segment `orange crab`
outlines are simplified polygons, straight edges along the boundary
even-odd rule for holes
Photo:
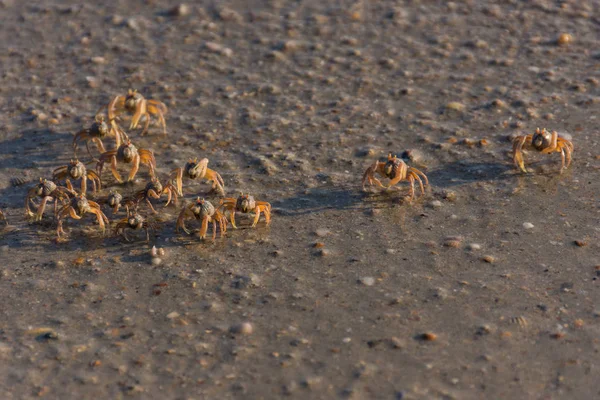
[[[534,134],[518,136],[513,141],[513,159],[515,164],[524,172],[528,172],[525,166],[522,152],[524,148],[528,148],[536,150],[544,154],[550,154],[556,152],[560,152],[562,161],[560,172],[569,167],[572,160],[572,155],[574,148],[573,143],[569,140],[560,137],[556,131],[549,132],[545,129],[541,129],[537,128]]]
[[[265,217],[265,221],[267,225],[270,223],[271,215],[271,207],[270,203],[262,201],[256,201],[252,195],[240,193],[237,199],[233,198],[225,198],[221,200],[220,205],[225,211],[229,211],[230,219],[232,226],[237,229],[235,222],[235,211],[244,213],[255,212],[255,215],[252,227],[256,227],[262,211]]]
[[[109,120],[112,120],[122,113],[126,112],[133,115],[130,123],[129,130],[136,129],[142,116],[146,118],[145,124],[141,135],[146,134],[150,123],[150,114],[156,115],[163,128],[163,132],[166,136],[166,124],[164,116],[167,112],[167,108],[165,104],[157,100],[146,100],[140,93],[133,89],[129,89],[127,95],[118,95],[107,105]]]
[[[60,239],[61,234],[65,234],[63,227],[63,220],[69,216],[72,218],[79,220],[86,213],[90,213],[95,215],[98,223],[103,233],[105,232],[105,227],[109,224],[109,220],[103,212],[98,204],[86,198],[83,193],[72,198],[69,203],[61,208],[58,213],[58,220],[57,235]]]
[[[175,181],[177,186],[178,194],[183,197],[182,184],[184,175],[193,180],[198,179],[205,179],[213,182],[212,189],[217,189],[221,194],[225,194],[224,187],[224,181],[219,173],[207,167],[209,161],[206,157],[199,161],[196,157],[195,159],[190,159],[183,168],[178,168],[172,171],[170,177],[170,181]]]
[[[117,169],[117,162],[121,162],[127,164],[131,163],[132,165],[127,181],[129,182],[133,180],[139,169],[140,163],[144,163],[148,166],[151,176],[155,175],[156,162],[152,151],[144,149],[139,149],[130,142],[132,141],[127,141],[117,149],[108,151],[101,155],[96,167],[98,176],[101,176],[104,163],[110,160],[111,164],[111,170],[115,178],[119,183],[123,182],[121,177]]]
[[[39,183],[29,190],[25,200],[25,212],[27,217],[35,217],[36,222],[37,221],[41,220],[47,203],[50,201],[54,201],[54,210],[55,218],[58,214],[58,202],[66,203],[70,200],[70,196],[74,196],[76,194],[67,188],[58,186],[53,182],[46,179],[40,178]],[[37,211],[34,215],[30,208],[30,203],[34,204],[33,199],[39,196],[42,200],[41,204],[37,206]]]
[[[395,185],[404,180],[408,180],[410,184],[410,198],[414,200],[415,192],[415,180],[419,183],[422,195],[425,193],[424,184],[429,185],[427,177],[424,173],[415,168],[407,166],[405,162],[390,153],[386,162],[375,161],[365,172],[362,179],[363,191],[367,183],[370,185],[376,184],[387,189]],[[375,177],[375,173],[391,179],[386,187]]]
[[[73,190],[73,187],[69,179],[70,178],[76,180],[81,178],[81,193],[87,194],[87,180],[90,179],[92,183],[94,192],[101,189],[101,184],[100,177],[92,170],[87,170],[84,164],[76,159],[75,160],[71,160],[69,165],[57,168],[53,173],[53,180],[59,180],[66,179],[66,185],[69,190]]]
[[[130,241],[126,234],[126,229],[136,230],[140,229],[144,229],[146,233],[146,241],[149,242],[149,229],[156,231],[156,224],[152,222],[145,220],[143,216],[139,214],[134,210],[132,211],[128,211],[128,215],[117,223],[115,229],[115,234],[121,234],[126,241]]]
[[[196,202],[190,204],[183,207],[177,220],[176,227],[176,233],[181,229],[186,233],[190,235],[190,231],[185,228],[185,218],[193,217],[197,220],[201,220],[201,228],[199,234],[200,239],[205,239],[209,222],[213,222],[213,241],[216,237],[216,225],[218,222],[221,233],[222,234],[226,232],[227,220],[225,216],[208,201],[198,197]]]
[[[98,114],[90,128],[84,129],[75,135],[73,139],[73,149],[75,156],[78,148],[77,143],[80,140],[85,140],[86,147],[89,155],[95,160],[95,158],[91,153],[89,146],[89,142],[90,140],[94,142],[101,153],[107,152],[101,139],[109,135],[115,136],[116,142],[116,146],[119,147],[121,143],[129,140],[127,135],[117,124],[114,120],[112,120],[110,126],[107,124],[103,115]]]

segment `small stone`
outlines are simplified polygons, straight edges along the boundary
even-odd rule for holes
[[[401,339],[396,337],[392,337],[390,340],[390,344],[392,348],[397,349],[401,349],[405,347],[406,345],[405,341]]]
[[[467,247],[468,250],[475,251],[479,250],[483,247],[480,244],[476,243],[470,243]]]
[[[424,332],[426,333],[419,334],[417,337],[417,339],[424,341],[433,341],[437,340],[437,336],[435,333],[429,332]]]
[[[189,15],[191,11],[190,7],[186,4],[182,3],[172,8],[168,11],[168,14],[175,17],[180,17]]]
[[[463,104],[455,101],[456,102],[450,102],[446,104],[446,110],[456,111],[459,112],[463,112],[466,108],[467,107]]]
[[[459,248],[461,245],[463,240],[463,236],[449,236],[444,239],[444,241],[443,245],[446,247]]]
[[[533,224],[529,222],[526,222],[522,224],[523,228],[529,230],[534,228],[534,225]]]
[[[249,335],[253,333],[253,326],[251,323],[247,322],[242,322],[242,323],[230,326],[230,332],[234,334],[236,334]]]
[[[100,56],[94,56],[96,57],[92,57],[90,60],[92,63],[100,65],[106,63],[106,59],[104,57]]]
[[[322,248],[317,252],[317,256],[318,255],[322,257],[325,257],[331,255],[331,251],[327,249],[323,248]]]
[[[174,311],[170,313],[165,316],[169,319],[174,319],[180,316],[180,314],[178,312]]]
[[[584,247],[588,245],[589,244],[585,241],[579,240],[575,240],[574,243],[576,245],[579,247]]]
[[[430,206],[433,208],[438,208],[442,207],[442,202],[438,200],[434,200],[430,202]]]
[[[360,283],[366,286],[373,286],[375,283],[375,278],[371,277],[363,277],[359,279],[359,283]]]
[[[495,258],[493,256],[489,255],[485,255],[482,259],[483,261],[489,263],[493,263],[495,262]]]
[[[152,257],[151,260],[151,264],[154,266],[159,266],[162,262],[163,260],[159,257]]]
[[[557,45],[561,46],[568,45],[573,41],[573,36],[567,33],[561,33],[556,40]]]
[[[320,237],[324,237],[329,235],[331,232],[327,229],[324,228],[320,228],[315,231],[316,236]]]

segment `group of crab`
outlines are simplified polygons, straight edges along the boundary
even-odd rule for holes
[[[125,183],[118,170],[120,164],[131,166],[126,181],[132,183],[141,165],[147,166],[150,178],[145,187],[126,199],[116,190],[111,190],[105,202],[112,210],[113,215],[117,214],[123,205],[126,209],[126,216],[117,222],[114,229],[116,234],[120,234],[127,240],[126,230],[145,229],[148,242],[150,229],[155,230],[156,226],[139,213],[140,205],[147,204],[152,213],[158,214],[151,201],[167,194],[165,207],[172,203],[176,206],[179,198],[184,196],[183,181],[186,177],[192,180],[204,179],[212,183],[212,190],[225,195],[224,181],[218,172],[208,168],[208,159],[191,159],[182,167],[174,169],[163,184],[157,176],[156,161],[152,150],[139,148],[134,145],[127,134],[118,124],[124,115],[131,115],[129,131],[136,129],[144,121],[142,136],[148,132],[151,116],[156,116],[166,136],[165,115],[168,109],[161,101],[145,99],[139,92],[130,89],[126,95],[118,95],[96,113],[95,122],[87,129],[82,130],[73,137],[73,150],[75,157],[69,164],[55,169],[51,179],[40,178],[39,182],[29,190],[25,199],[25,214],[37,221],[41,220],[47,204],[53,201],[58,238],[65,234],[63,225],[68,216],[79,221],[85,213],[94,214],[103,234],[110,222],[99,203],[87,198],[88,180],[91,184],[93,193],[99,192],[102,187],[102,174],[104,165],[109,162],[112,174],[119,184]],[[176,222],[176,231],[190,232],[185,226],[186,219],[200,220],[199,238],[205,239],[209,223],[213,224],[213,240],[216,236],[217,223],[222,234],[226,232],[228,222],[236,229],[235,213],[256,213],[252,226],[256,226],[262,212],[268,225],[271,221],[271,207],[269,203],[255,200],[251,195],[242,193],[236,198],[222,198],[217,207],[200,197],[182,208]],[[88,169],[85,164],[77,159],[78,144],[81,140],[85,142],[87,151],[92,160],[86,164],[95,163],[95,170]],[[102,140],[110,136],[115,138],[115,148],[107,151]],[[100,153],[99,157],[93,156],[89,146],[90,141],[95,144]],[[70,181],[81,181],[79,191]],[[36,206],[36,213],[32,212],[30,205]],[[0,212],[0,220],[5,216]],[[39,204],[34,203],[39,198]]]
[[[428,186],[428,179],[424,173],[415,168],[407,166],[404,161],[391,154],[389,154],[386,162],[375,161],[364,173],[362,181],[363,189],[366,184],[371,185],[376,184],[387,189],[397,184],[402,181],[408,181],[410,184],[410,200],[414,199],[415,195],[415,181],[419,183],[422,195],[425,193],[424,184]],[[561,172],[570,166],[572,159],[572,155],[574,148],[573,143],[568,139],[560,137],[556,131],[549,132],[548,130],[537,128],[534,134],[524,135],[518,136],[513,139],[513,147],[512,154],[514,163],[523,172],[528,172],[524,164],[523,151],[527,149],[537,151],[543,154],[560,153],[562,161],[561,166]],[[386,187],[375,176],[375,174],[388,178],[389,182]]]

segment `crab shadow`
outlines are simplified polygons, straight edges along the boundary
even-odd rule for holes
[[[348,210],[367,211],[377,208],[384,208],[389,207],[390,200],[398,195],[391,192],[376,194],[362,191],[359,186],[351,189],[340,187],[333,185],[327,185],[311,189],[301,194],[299,193],[294,196],[272,202],[272,206],[278,214],[286,216],[296,216],[322,212],[328,210]]]
[[[515,170],[513,166],[507,163],[489,162],[478,162],[459,161],[445,164],[440,168],[427,173],[430,184],[435,187],[447,188],[475,182],[488,181],[507,181],[515,178]]]

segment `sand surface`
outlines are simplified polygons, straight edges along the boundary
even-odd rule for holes
[[[302,399],[588,399],[600,396],[600,297],[599,204],[600,4],[596,1],[376,1],[256,0],[198,1],[182,7],[164,0],[90,2],[0,0],[0,205],[10,225],[0,230],[0,398],[5,399],[275,399],[283,397]],[[168,105],[166,137],[155,123],[145,137],[137,129],[128,133],[138,147],[154,150],[161,179],[193,157],[209,158],[209,166],[223,176],[228,197],[245,191],[273,205],[272,224],[250,228],[251,216],[239,216],[239,227],[212,241],[175,233],[175,221],[183,204],[201,196],[218,205],[219,197],[206,182],[185,182],[179,208],[152,201],[161,214],[154,217],[143,204],[141,211],[160,226],[147,245],[144,232],[132,232],[130,243],[112,234],[102,237],[93,216],[65,220],[66,240],[58,243],[51,206],[40,223],[25,219],[23,205],[28,189],[73,158],[72,135],[92,124],[97,109],[131,87]],[[383,160],[391,151],[428,175],[427,193],[410,203],[405,181],[389,192],[361,189],[362,172],[377,159]],[[511,137],[532,133],[538,126],[557,131],[574,142],[574,162],[560,175],[560,154],[525,153],[529,174],[518,173],[511,160]],[[107,169],[103,174],[103,190],[89,197],[102,203],[111,189],[128,196],[143,188],[150,175],[142,166],[134,184],[118,185]],[[126,215],[101,204],[113,224]],[[150,248],[154,245],[167,253],[152,264]],[[90,158],[80,146],[78,157],[87,162]]]

